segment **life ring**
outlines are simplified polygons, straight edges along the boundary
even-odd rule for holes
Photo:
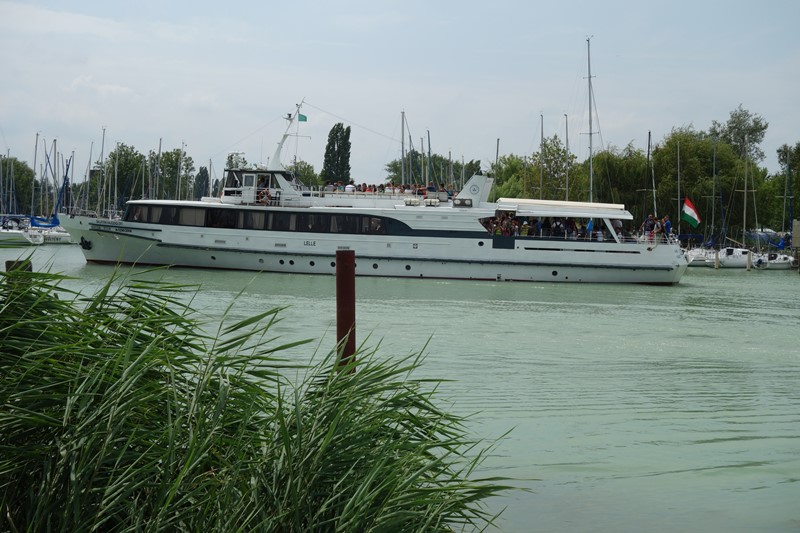
[[[271,196],[268,189],[263,189],[258,193],[257,198],[258,203],[267,203],[271,201]]]

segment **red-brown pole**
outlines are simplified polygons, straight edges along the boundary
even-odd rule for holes
[[[351,362],[354,356],[356,343],[355,332],[356,319],[355,304],[355,252],[351,250],[337,250],[336,255],[336,298],[337,320],[337,344],[342,350],[341,359],[339,365],[344,366]]]

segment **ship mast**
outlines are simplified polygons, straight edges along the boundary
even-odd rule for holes
[[[591,36],[586,39],[587,43],[587,54],[588,76],[589,108],[589,177],[590,181],[589,186],[589,202],[593,202],[593,137],[592,114],[592,100],[593,96],[591,68],[590,47]]]

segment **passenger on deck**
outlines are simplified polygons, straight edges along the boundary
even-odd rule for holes
[[[614,231],[618,236],[618,237],[622,238],[623,234],[623,227],[622,220],[620,219],[613,219],[612,222],[612,226],[614,230]]]
[[[649,214],[646,220],[642,224],[639,231],[646,232],[651,232],[655,230],[655,220],[653,214]]]
[[[526,221],[525,220],[520,228],[519,233],[520,236],[528,236],[530,227],[528,222]]]
[[[543,218],[545,219],[541,222],[540,231],[542,236],[545,237],[550,237],[551,235],[551,230],[552,226],[551,223],[550,218]]]
[[[656,222],[653,214],[649,214],[646,220],[641,224],[640,231],[644,237],[651,241],[655,240],[654,239],[654,235],[656,226]]]
[[[577,238],[580,239],[586,239],[587,237],[587,229],[585,225],[581,223],[576,223],[576,230]]]
[[[577,234],[577,230],[575,222],[572,218],[566,218],[564,222],[565,230],[565,236],[571,239],[575,239]]]
[[[553,221],[551,231],[553,236],[559,238],[563,238],[565,234],[565,230],[564,225],[561,219],[558,218]]]
[[[662,228],[665,235],[665,239],[668,240],[671,233],[672,226],[671,223],[669,215],[665,215],[662,220]]]

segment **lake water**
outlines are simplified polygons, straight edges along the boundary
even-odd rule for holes
[[[674,287],[539,284],[364,278],[357,279],[357,342],[380,343],[379,355],[389,357],[420,350],[429,339],[425,362],[415,377],[450,378],[441,388],[441,405],[460,414],[472,413],[468,427],[475,436],[492,439],[512,430],[486,461],[481,474],[509,476],[531,492],[517,492],[490,502],[493,510],[507,507],[497,527],[503,531],[669,532],[800,531],[800,275],[795,271],[719,270],[694,268]],[[236,297],[232,315],[238,318],[272,307],[288,306],[274,331],[286,342],[313,337],[325,351],[335,343],[335,279],[331,277],[185,270],[160,271],[158,278],[203,285],[193,304],[210,320],[217,319]],[[99,285],[113,273],[112,267],[86,265],[78,246],[42,246],[33,251],[34,269],[65,273],[76,278],[69,285],[87,290]],[[314,348],[306,345],[292,355],[305,362]],[[3,261],[31,251],[0,250]]]

